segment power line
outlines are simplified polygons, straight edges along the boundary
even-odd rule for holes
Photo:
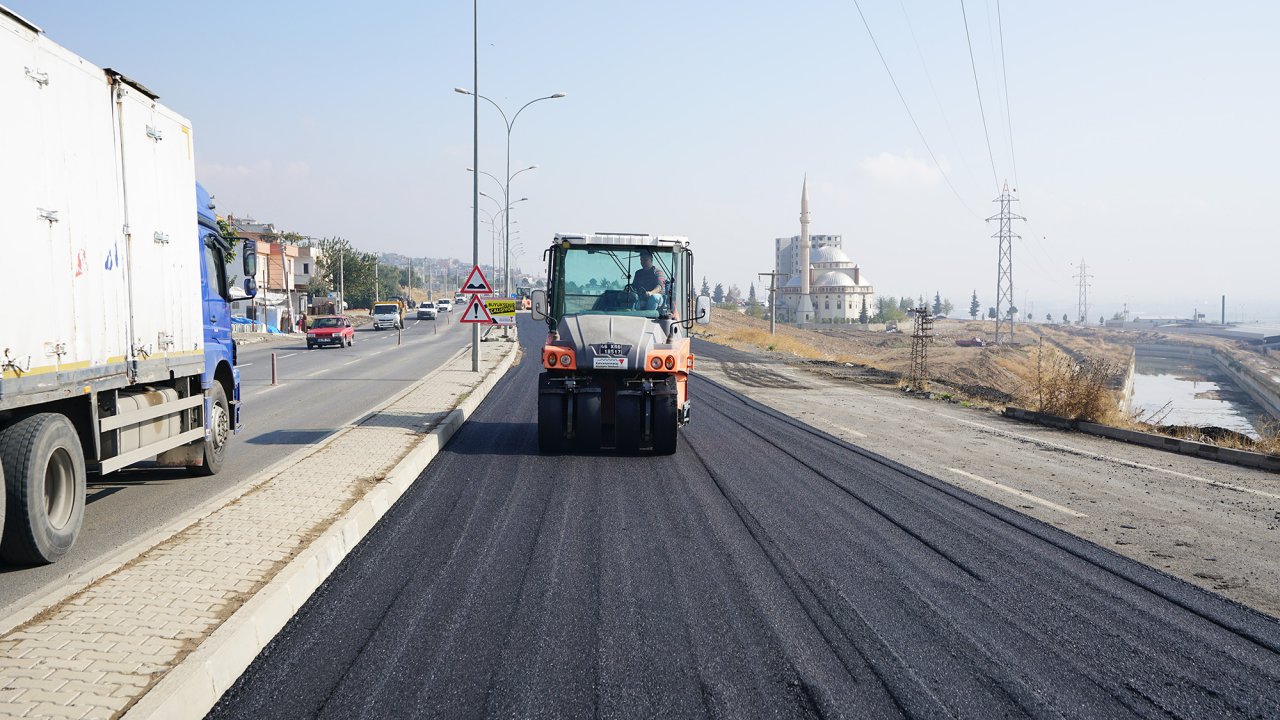
[[[997,23],[999,38],[1001,65],[1006,112],[1006,124],[1009,134],[1008,138],[1009,142],[1013,172],[1016,186],[1021,187],[1018,177],[1016,158],[1014,147],[1010,106],[1008,92],[1008,83],[1003,38],[1002,17],[999,0],[996,0],[997,14]]]
[[[967,161],[955,134],[938,93],[922,51],[906,8],[904,0],[898,1],[919,58],[942,119],[952,143],[957,149],[961,163],[970,179],[976,185],[980,185]]]
[[[909,117],[921,140],[944,180],[960,202],[975,218],[982,219],[965,201],[938,160],[914,116],[880,48],[857,0],[854,1],[855,6],[866,29],[876,51]]]
[[[994,156],[991,145],[984,107],[981,96],[980,85],[978,79],[967,17],[964,4],[964,0],[960,0],[966,37],[974,80],[984,132],[987,147],[993,175],[993,183],[999,188],[999,178],[994,161]]]

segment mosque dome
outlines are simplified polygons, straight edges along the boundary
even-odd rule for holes
[[[802,283],[802,278],[798,275],[792,277],[787,281],[783,287],[792,288],[797,288],[801,287]]]
[[[850,276],[843,272],[833,270],[820,275],[813,283],[814,286],[821,287],[852,287],[856,285]]]
[[[832,246],[825,246],[811,250],[810,259],[810,264],[829,263],[839,263],[852,265],[852,261],[840,248]]]

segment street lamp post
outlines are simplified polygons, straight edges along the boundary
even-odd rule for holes
[[[455,88],[455,92],[486,100],[498,110],[503,118],[507,132],[506,174],[507,178],[504,189],[504,195],[509,199],[510,180],[514,177],[510,170],[510,154],[512,129],[515,121],[523,110],[533,104],[541,101],[566,97],[566,93],[558,92],[548,96],[536,98],[522,105],[510,119],[498,104],[489,98],[462,88]],[[509,231],[509,222],[504,233],[504,295],[510,296],[509,253],[508,244],[505,240]],[[478,158],[474,166],[478,168]],[[478,174],[475,180],[478,186]],[[509,221],[509,212],[507,219]]]

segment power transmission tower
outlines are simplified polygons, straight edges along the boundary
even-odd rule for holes
[[[991,237],[999,239],[999,257],[998,261],[995,344],[1000,345],[1012,340],[1014,319],[1011,310],[1014,306],[1012,256],[1012,239],[1022,239],[1012,231],[1012,220],[1026,220],[1026,218],[1012,212],[1012,203],[1017,201],[1016,195],[1010,192],[1007,181],[1003,185],[1001,196],[992,201],[1000,203],[1000,213],[986,219],[989,222],[993,220],[999,220],[999,231]]]
[[[909,311],[915,316],[910,373],[907,386],[909,390],[916,392],[925,392],[927,388],[928,377],[927,364],[927,350],[932,338],[933,319],[927,306],[922,306]]]
[[[775,334],[776,318],[776,277],[787,275],[785,273],[771,272],[767,273],[756,273],[760,276],[766,276],[770,277],[769,294],[770,316],[770,335]]]
[[[1076,277],[1078,281],[1078,322],[1081,326],[1087,324],[1088,312],[1088,306],[1087,293],[1089,284],[1088,280],[1094,276],[1087,273],[1087,265],[1082,257]]]

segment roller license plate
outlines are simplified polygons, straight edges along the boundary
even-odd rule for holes
[[[627,369],[627,358],[623,357],[600,357],[598,356],[593,359],[593,369]]]

